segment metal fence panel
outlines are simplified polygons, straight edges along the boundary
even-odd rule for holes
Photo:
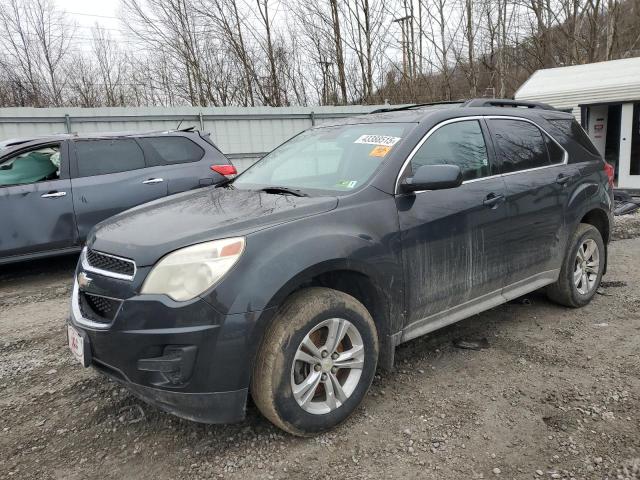
[[[341,107],[229,107],[209,108],[187,107],[103,108],[0,108],[0,140],[54,133],[80,133],[167,130],[192,126],[211,134],[212,139],[225,154],[229,154],[239,166],[248,164],[292,136],[314,125],[341,118],[367,113],[382,106],[345,106]]]

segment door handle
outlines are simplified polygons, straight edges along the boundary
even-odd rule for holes
[[[57,198],[66,196],[66,192],[64,191],[52,191],[41,195],[41,198]]]
[[[565,185],[571,180],[572,176],[564,174],[559,174],[556,179],[556,183],[564,186]]]
[[[163,178],[151,178],[141,182],[144,184],[153,184],[160,183],[164,181]]]
[[[505,201],[505,196],[502,194],[496,194],[492,192],[488,194],[483,202],[483,206],[484,205],[491,208],[495,207],[504,201]]]

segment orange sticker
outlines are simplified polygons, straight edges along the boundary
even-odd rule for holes
[[[369,156],[376,157],[383,157],[390,151],[391,147],[392,146],[387,146],[379,145],[372,149],[372,150],[369,154]]]

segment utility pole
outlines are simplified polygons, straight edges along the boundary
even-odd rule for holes
[[[407,69],[407,62],[411,63],[411,57],[409,47],[408,35],[409,23],[412,19],[412,15],[408,15],[403,17],[393,19],[391,23],[399,23],[401,28],[402,36],[403,65],[403,77],[406,78],[407,76],[407,72],[412,70],[411,64]]]

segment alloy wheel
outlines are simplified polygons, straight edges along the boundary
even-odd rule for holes
[[[330,318],[317,325],[307,334],[298,347],[294,359],[291,371],[291,386],[294,398],[300,407],[311,414],[326,414],[335,410],[345,403],[355,390],[360,380],[364,363],[365,351],[362,337],[356,327],[346,319]]]
[[[592,291],[596,284],[598,278],[600,262],[598,246],[594,239],[588,238],[579,246],[576,256],[573,279],[578,292],[583,295],[586,295]]]

